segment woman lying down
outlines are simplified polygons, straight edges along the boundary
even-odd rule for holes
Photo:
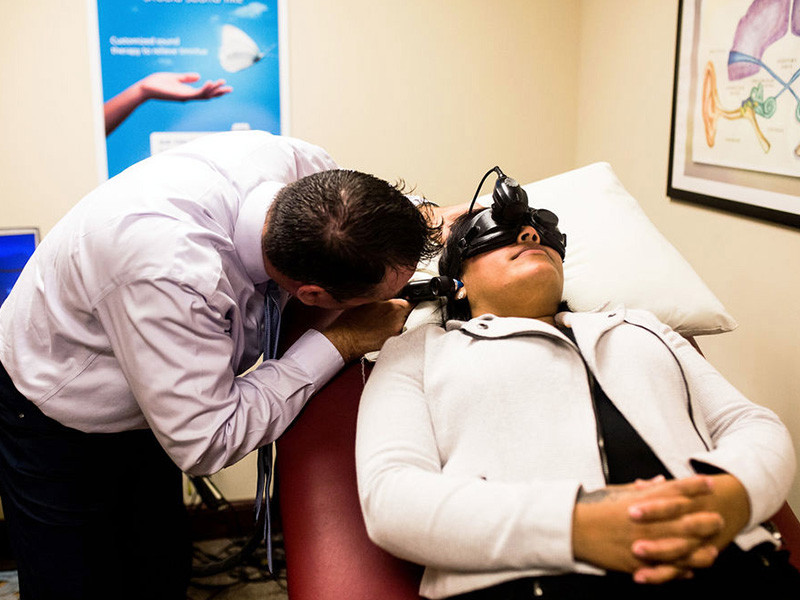
[[[357,463],[360,498],[370,538],[389,552],[425,566],[420,592],[427,598],[489,599],[614,597],[669,598],[706,593],[723,597],[798,598],[800,576],[761,523],[780,509],[796,469],[790,435],[774,413],[744,398],[684,339],[647,312],[622,308],[602,313],[571,313],[562,306],[564,239],[551,212],[531,210],[523,225],[502,229],[487,211],[464,215],[453,225],[440,262],[440,272],[464,282],[459,298],[448,302],[449,320],[444,327],[429,324],[386,342],[364,391],[358,419]]]

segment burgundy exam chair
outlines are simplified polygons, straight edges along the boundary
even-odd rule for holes
[[[314,397],[277,444],[276,472],[279,482],[278,493],[286,556],[288,593],[291,600],[417,600],[422,568],[389,555],[369,540],[361,513],[357,491],[355,467],[355,438],[357,410],[363,385],[362,366],[356,363],[346,368]]]
[[[356,363],[346,368],[312,399],[298,418],[277,443],[276,469],[279,480],[278,492],[286,555],[289,599],[294,600],[419,600],[418,587],[423,568],[391,556],[376,546],[368,539],[358,500],[355,469],[355,436],[357,409],[363,385],[362,366]],[[785,503],[773,520],[783,537],[785,547],[792,551],[792,563],[800,569],[800,522]]]

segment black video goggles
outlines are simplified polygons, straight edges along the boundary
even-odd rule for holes
[[[492,195],[493,202],[490,208],[478,212],[471,220],[466,234],[457,242],[462,260],[515,243],[522,227],[529,225],[535,229],[542,244],[555,250],[564,261],[566,249],[566,235],[561,233],[558,227],[558,217],[552,212],[546,209],[534,209],[529,206],[527,194],[517,181],[505,175],[496,165],[484,175],[473,198],[468,212],[472,214],[474,205],[484,181],[494,171],[498,176]]]

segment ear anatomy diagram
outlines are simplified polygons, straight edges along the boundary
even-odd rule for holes
[[[749,98],[741,103],[740,107],[728,110],[721,108],[718,92],[715,69],[711,60],[706,65],[703,78],[702,112],[706,138],[709,147],[713,147],[715,143],[717,120],[720,116],[728,120],[745,119],[751,122],[758,140],[764,152],[768,152],[771,146],[759,127],[755,114],[767,117],[771,117],[775,110],[775,98],[768,98],[767,103],[763,102],[763,86],[760,85],[752,90]]]
[[[263,58],[265,55],[259,48],[257,44],[242,30],[232,25],[227,24],[222,27],[222,32],[221,43],[219,51],[219,62],[223,69],[229,72],[239,72],[251,66]]]
[[[790,33],[794,36],[800,36],[800,0],[753,0],[745,14],[739,19],[728,54],[727,69],[727,83],[740,82],[737,86],[726,86],[730,90],[741,90],[747,95],[740,98],[740,105],[723,108],[720,101],[716,70],[712,61],[706,63],[703,74],[701,103],[706,142],[709,147],[714,147],[717,133],[718,119],[735,120],[744,119],[752,125],[755,137],[764,153],[770,152],[772,145],[759,125],[774,117],[781,103],[793,103],[793,114],[796,127],[792,128],[793,135],[800,135],[800,98],[793,88],[800,77],[799,55],[769,54],[769,49]],[[788,131],[776,125],[765,129],[790,135]],[[796,136],[793,144],[795,157],[800,158],[800,149]]]

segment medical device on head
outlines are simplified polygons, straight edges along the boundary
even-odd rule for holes
[[[458,242],[462,260],[486,252],[515,243],[520,230],[524,225],[531,225],[536,230],[541,244],[554,249],[564,261],[566,246],[566,235],[561,233],[558,228],[558,217],[552,212],[546,209],[534,209],[529,206],[527,194],[517,181],[505,175],[499,167],[495,166],[486,173],[481,180],[470,205],[468,213],[472,213],[476,199],[487,177],[494,171],[498,176],[492,195],[493,202],[490,208],[477,212],[470,222],[468,231]],[[396,297],[416,302],[444,297],[452,297],[463,284],[459,281],[443,275],[429,280],[412,282],[406,285]]]
[[[558,228],[558,217],[552,212],[546,209],[534,209],[529,206],[527,194],[517,181],[505,175],[499,167],[495,166],[484,175],[470,204],[469,213],[473,213],[473,208],[481,188],[488,175],[495,172],[498,176],[492,195],[493,202],[490,208],[479,212],[473,217],[466,235],[458,241],[462,259],[464,259],[508,245],[515,243],[520,230],[525,225],[531,225],[538,234],[541,244],[555,249],[564,261],[566,246],[566,235],[561,233]]]

